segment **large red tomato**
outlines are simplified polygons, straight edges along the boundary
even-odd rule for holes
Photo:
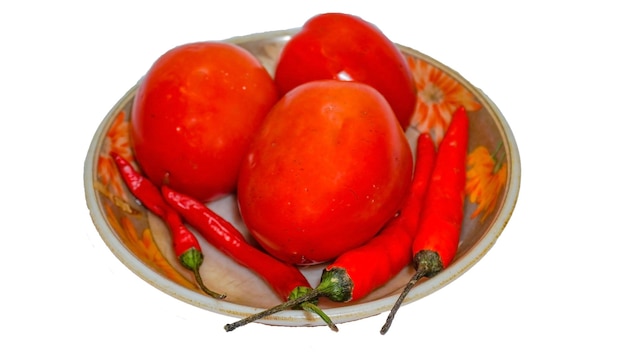
[[[306,83],[295,88],[286,94],[269,113],[243,161],[238,186],[238,200],[242,218],[254,238],[272,255],[282,260],[299,265],[306,265],[327,261],[373,237],[379,230],[398,210],[411,179],[413,159],[408,142],[388,103],[378,91],[364,83],[324,80]]]
[[[305,82],[320,79],[332,79],[357,81],[369,84],[381,92],[389,102],[403,128],[407,128],[416,103],[416,87],[406,59],[397,47],[374,25],[356,16],[339,13],[325,13],[309,19],[300,30],[286,44],[277,63],[275,78],[280,94],[284,93]]]
[[[156,61],[139,84],[134,102],[131,119],[131,137],[136,159],[146,176],[158,185],[166,180],[171,187],[203,201],[213,200],[235,190],[240,163],[251,139],[269,110],[278,99],[276,87],[268,72],[252,54],[233,44],[218,42],[199,42],[182,45],[168,51]]]

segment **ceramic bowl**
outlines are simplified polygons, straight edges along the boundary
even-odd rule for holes
[[[111,150],[132,158],[128,130],[131,108],[136,89],[135,85],[121,98],[104,119],[95,133],[86,157],[84,168],[84,181],[86,200],[93,222],[102,239],[118,259],[142,279],[175,298],[209,311],[225,315],[225,323],[250,315],[283,301],[258,277],[250,270],[241,266],[208,244],[198,235],[206,257],[200,271],[206,285],[228,294],[226,300],[218,300],[205,295],[196,286],[193,275],[179,264],[170,245],[168,232],[162,221],[142,207],[126,189],[109,156]],[[458,254],[451,265],[434,277],[423,281],[412,289],[403,304],[409,304],[440,289],[467,271],[490,250],[504,229],[514,209],[520,186],[520,159],[514,137],[502,114],[488,97],[453,70],[414,49],[398,45],[409,61],[419,92],[416,111],[407,135],[412,142],[419,132],[429,132],[437,139],[441,137],[453,110],[460,105],[464,105],[470,117],[470,139],[468,161],[468,184],[464,220]],[[322,299],[320,305],[335,323],[343,323],[376,315],[390,310],[414,270],[408,266],[402,272],[361,300],[341,304]],[[270,73],[274,72],[275,64],[282,47],[298,29],[249,35],[228,40],[245,48],[258,57]],[[318,316],[299,310],[282,311],[257,322],[271,325],[302,326],[326,325]],[[247,231],[238,214],[235,197],[231,196],[207,205],[237,226],[248,237]],[[300,269],[312,285],[318,284],[323,264]]]

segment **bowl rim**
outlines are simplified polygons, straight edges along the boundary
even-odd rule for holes
[[[425,59],[461,83],[476,97],[483,101],[482,107],[489,110],[489,114],[495,117],[494,122],[502,135],[507,158],[511,161],[507,163],[509,179],[503,191],[503,202],[490,226],[477,243],[440,273],[414,287],[405,299],[402,305],[410,304],[444,287],[466,272],[481,259],[493,246],[504,230],[513,213],[519,195],[521,180],[521,162],[517,143],[508,123],[493,101],[481,90],[477,88],[457,72],[433,58],[409,47],[397,44],[403,52]],[[102,216],[103,211],[98,202],[94,180],[96,151],[117,112],[134,97],[140,79],[109,111],[99,125],[93,136],[85,160],[83,174],[86,204],[95,227],[107,247],[128,269],[148,283],[167,294],[192,305],[219,314],[239,318],[260,312],[263,309],[215,299],[178,285],[147,267],[118,241],[114,230]],[[324,308],[325,313],[337,324],[374,316],[390,310],[398,297],[398,293],[372,301],[336,307]],[[270,325],[293,326],[316,326],[327,325],[324,321],[313,314],[299,310],[287,310],[261,319],[256,322]],[[290,37],[300,28],[285,29],[232,37],[223,41],[237,44],[257,40],[275,40],[280,37]]]

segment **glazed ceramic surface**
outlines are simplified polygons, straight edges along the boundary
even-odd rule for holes
[[[136,87],[132,87],[116,104],[102,122],[95,134],[85,160],[84,177],[86,201],[93,221],[103,240],[117,258],[142,279],[175,298],[204,309],[231,317],[241,318],[282,302],[266,283],[253,272],[237,263],[211,246],[199,236],[205,256],[200,272],[206,285],[227,294],[226,300],[217,300],[206,295],[196,286],[193,274],[180,265],[172,249],[168,230],[160,219],[149,212],[129,193],[109,156],[109,152],[114,151],[132,161],[133,155],[129,138],[129,120]],[[418,102],[407,136],[413,148],[418,133],[430,133],[437,142],[441,140],[454,110],[461,105],[465,107],[470,118],[470,141],[468,155],[465,215],[458,252],[452,264],[433,278],[422,280],[408,295],[403,304],[413,302],[440,289],[467,271],[490,250],[504,229],[514,209],[519,190],[521,172],[519,155],[513,135],[501,113],[489,98],[452,69],[411,48],[399,46],[407,58],[418,88]],[[321,299],[319,304],[336,324],[372,316],[390,310],[399,294],[413,273],[413,269],[408,266],[386,284],[359,301],[346,303],[336,303]],[[283,46],[297,29],[233,38],[229,41],[244,47],[260,59],[269,72],[273,74],[276,61]],[[258,321],[266,324],[298,326],[326,325],[318,316],[299,310],[288,310]],[[207,205],[231,222],[249,238],[247,231],[239,216],[235,196],[230,196]],[[318,283],[324,264],[300,269],[314,287]],[[225,318],[225,323],[232,322],[232,318]]]

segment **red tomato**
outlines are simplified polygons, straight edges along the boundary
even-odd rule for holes
[[[136,159],[146,176],[159,186],[165,179],[172,188],[190,195],[202,201],[210,201],[234,191],[241,161],[251,139],[269,110],[278,99],[276,87],[269,73],[252,54],[233,44],[218,42],[199,42],[182,45],[167,52],[156,61],[140,83],[136,93],[131,119],[131,137]]]
[[[408,142],[388,103],[380,93],[370,86],[362,83],[325,80],[306,83],[291,90],[271,110],[254,140],[243,162],[238,185],[238,200],[242,218],[254,238],[272,255],[287,262],[302,265],[314,264],[330,260],[347,250],[358,246],[374,236],[379,230],[398,210],[412,176],[413,159]]]
[[[381,92],[389,102],[403,128],[407,128],[416,103],[416,87],[406,59],[400,51],[378,28],[358,17],[339,13],[326,13],[314,17],[307,21],[299,32],[294,35],[286,44],[277,63],[275,78],[277,86],[281,95],[299,85],[308,81],[320,79],[332,79],[357,81],[369,84]]]

